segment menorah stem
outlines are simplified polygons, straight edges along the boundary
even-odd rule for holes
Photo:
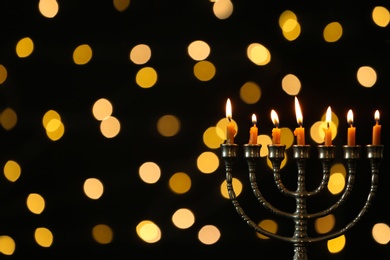
[[[293,148],[294,159],[296,160],[298,172],[297,180],[296,197],[295,195],[296,203],[296,209],[294,215],[295,228],[294,229],[293,240],[298,241],[303,241],[308,238],[307,231],[307,221],[304,217],[307,213],[306,204],[306,200],[305,173],[306,162],[309,157],[310,146],[302,146],[294,145]],[[307,244],[303,242],[295,242],[294,245],[294,253],[293,260],[307,260]]]

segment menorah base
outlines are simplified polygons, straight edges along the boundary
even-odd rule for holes
[[[307,260],[307,250],[306,246],[304,246],[300,244],[295,244],[294,247],[294,253],[293,260]]]

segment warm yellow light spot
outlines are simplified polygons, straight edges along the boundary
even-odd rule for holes
[[[161,231],[159,227],[153,222],[149,220],[144,220],[139,223],[136,227],[136,232],[139,237],[144,241],[148,243],[154,243],[158,242],[161,238]]]
[[[324,40],[327,42],[334,42],[338,41],[341,37],[343,33],[343,30],[341,24],[338,22],[332,22],[327,25],[324,30],[323,33]]]
[[[333,214],[329,214],[329,215],[319,218],[315,220],[315,228],[316,232],[320,234],[324,234],[329,232],[334,228],[335,224],[335,218]]]
[[[31,38],[27,37],[20,39],[16,46],[16,53],[18,57],[23,58],[30,56],[34,49],[34,44]]]
[[[85,180],[83,187],[84,192],[87,197],[94,200],[98,199],[102,196],[104,189],[104,187],[102,183],[99,179],[95,178],[89,178]]]
[[[390,19],[390,15],[389,11],[386,7],[382,6],[375,6],[372,12],[372,18],[375,24],[381,27],[385,27],[388,26]]]
[[[282,82],[282,89],[289,95],[293,96],[297,96],[299,93],[301,89],[301,83],[299,79],[296,75],[291,74],[287,74],[287,75],[283,77]]]
[[[57,141],[58,140],[64,135],[65,129],[63,123],[57,119],[51,119],[47,126],[46,133],[49,139],[53,141]]]
[[[112,103],[108,100],[104,98],[101,98],[98,100],[93,104],[92,113],[95,118],[96,119],[100,121],[101,121],[111,116],[113,112],[113,108]]]
[[[233,12],[233,3],[229,0],[217,0],[219,1],[215,1],[213,5],[213,12],[216,17],[221,20],[223,20],[229,18]]]
[[[91,47],[87,44],[82,44],[75,48],[75,49],[73,53],[73,60],[75,64],[80,65],[84,65],[88,63],[92,58],[92,51]]]
[[[378,243],[384,245],[389,243],[390,241],[390,228],[387,224],[383,223],[378,223],[374,225],[372,229],[372,235],[374,240]]]
[[[149,88],[153,87],[156,83],[158,79],[158,77],[157,73],[155,69],[151,67],[144,67],[137,72],[136,77],[136,84],[142,88]]]
[[[49,247],[52,245],[53,241],[53,236],[52,232],[48,229],[43,227],[40,227],[36,229],[34,234],[35,240],[37,243],[39,245],[43,247]]]
[[[117,136],[119,134],[121,127],[121,125],[119,121],[116,117],[110,116],[101,121],[100,126],[100,130],[104,137],[108,138],[112,138]]]
[[[278,227],[277,223],[273,220],[267,219],[263,220],[258,224],[258,226],[267,231],[271,233],[276,234]],[[262,239],[268,239],[270,238],[259,233],[256,233],[257,236]]]
[[[108,244],[112,242],[113,238],[113,232],[110,226],[109,226],[105,224],[96,224],[92,229],[92,236],[95,241],[100,244]]]
[[[188,47],[188,53],[191,58],[196,61],[201,61],[206,59],[210,54],[210,46],[205,42],[201,40],[198,40],[191,42]]]
[[[376,71],[371,67],[367,66],[363,66],[359,68],[357,72],[357,79],[358,81],[363,87],[370,88],[374,86],[377,80],[377,76]]]
[[[199,230],[198,234],[198,238],[200,242],[207,245],[211,245],[214,244],[220,239],[221,235],[221,234],[218,228],[213,225],[205,225]]]
[[[260,150],[260,156],[263,157],[267,156],[268,154],[268,145],[271,144],[272,144],[272,140],[270,136],[271,135],[260,134],[262,135],[259,135],[257,140],[259,145],[260,143],[262,146]]]
[[[15,241],[9,236],[5,235],[1,235],[0,238],[0,252],[5,255],[11,255],[14,253],[16,245],[15,246]]]
[[[181,123],[178,117],[177,117],[173,115],[165,115],[161,117],[160,117],[157,122],[157,130],[162,136],[167,137],[171,137],[176,135],[180,131],[181,127]]]
[[[21,168],[19,164],[15,161],[11,160],[9,160],[5,163],[4,168],[4,175],[9,181],[14,182],[19,179],[19,178],[21,174]]]
[[[244,84],[240,89],[240,96],[241,100],[247,104],[253,104],[257,103],[260,99],[262,94],[260,86],[256,83],[252,81],[249,81],[245,83]]]
[[[264,45],[257,43],[253,43],[249,45],[247,49],[247,56],[251,62],[252,61],[255,64],[260,66],[268,64],[271,60],[271,55],[269,51]]]
[[[233,176],[232,181],[233,190],[236,196],[238,197],[241,193],[243,189],[243,186],[241,181],[236,178],[234,178]],[[220,186],[220,191],[223,198],[229,199],[228,189],[227,188],[227,183],[225,179]]]
[[[193,213],[190,209],[186,208],[182,208],[175,211],[175,212],[172,216],[172,221],[175,226],[181,229],[187,229],[191,227],[194,223],[195,221],[195,217]]]
[[[44,128],[45,128],[46,130],[47,126],[51,120],[56,119],[60,121],[61,121],[61,118],[58,112],[54,110],[50,110],[46,112],[43,117],[42,122]]]
[[[301,32],[301,27],[299,23],[297,22],[298,23],[294,24],[294,29],[290,31],[288,31],[282,30],[282,33],[286,40],[291,41],[292,41],[296,40],[299,36]]]
[[[39,0],[38,8],[40,12],[44,17],[48,18],[52,18],[56,16],[59,10],[59,6],[57,1],[55,0]]]
[[[196,78],[201,81],[208,81],[210,80],[214,77],[216,73],[216,69],[214,65],[209,61],[204,60],[196,63],[194,66],[193,72]]]
[[[169,180],[169,188],[175,193],[179,194],[183,194],[189,191],[191,187],[191,179],[188,174],[187,174],[183,172],[176,172],[178,173],[173,174]]]
[[[139,167],[139,171],[138,172],[141,179],[146,183],[151,184],[155,183],[160,179],[161,175],[161,170],[159,166],[156,163],[152,162],[145,162]]]
[[[37,214],[41,214],[43,211],[45,207],[45,202],[44,198],[40,195],[36,193],[32,193],[30,194],[29,194],[26,201],[27,207],[32,213]]]
[[[117,11],[122,12],[128,9],[128,8],[130,4],[130,0],[113,0],[113,3],[114,7]]]
[[[336,238],[329,240],[328,239],[327,246],[330,253],[338,253],[343,250],[344,246],[345,248],[346,240],[344,235],[343,235]]]
[[[203,141],[205,145],[211,149],[216,149],[220,147],[221,143],[225,142],[223,138],[221,138],[223,135],[223,130],[217,127],[210,127],[206,129],[203,135]]]
[[[200,171],[205,174],[209,174],[215,172],[219,166],[219,158],[215,153],[208,151],[207,151],[200,154],[197,159],[197,166]]]
[[[288,31],[294,29],[289,27],[285,28],[285,24],[287,23],[291,23],[290,20],[297,21],[297,17],[293,11],[289,10],[285,10],[279,17],[279,27],[283,30],[284,30]]]
[[[327,123],[324,121],[319,121],[312,125],[312,126],[310,130],[310,134],[313,140],[320,144],[323,143],[324,143],[325,134],[324,129],[328,128],[327,127]],[[332,139],[333,141],[337,134],[337,127],[334,121],[333,120],[333,113],[332,115],[332,120],[329,125],[329,126],[332,130]]]
[[[1,114],[0,115],[0,122],[4,129],[8,131],[13,129],[16,126],[18,119],[16,112],[11,108],[5,108]]]
[[[328,184],[328,189],[333,195],[338,194],[344,189],[345,185],[345,178],[342,173],[334,173],[330,175],[330,178]]]
[[[55,118],[51,119],[47,124],[46,127],[46,131],[49,132],[54,132],[56,131],[61,127],[62,123],[59,119]]]
[[[3,84],[7,78],[8,74],[6,67],[4,65],[0,64],[0,84]]]
[[[130,60],[134,63],[138,65],[144,64],[148,62],[150,60],[151,56],[151,50],[149,46],[145,44],[139,44],[132,48],[132,49],[130,52]]]

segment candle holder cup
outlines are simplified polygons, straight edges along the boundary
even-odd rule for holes
[[[293,157],[297,165],[297,187],[295,191],[287,189],[280,176],[281,170],[281,164],[285,155],[286,145],[268,145],[268,157],[271,162],[275,185],[282,194],[294,198],[296,202],[295,212],[288,212],[280,210],[266,200],[259,188],[256,179],[256,165],[260,157],[260,150],[262,146],[259,144],[246,144],[243,146],[244,154],[248,167],[249,180],[254,194],[261,205],[275,215],[284,217],[294,222],[294,233],[290,236],[279,235],[268,231],[259,226],[248,216],[240,205],[234,191],[232,181],[233,163],[237,156],[238,144],[221,144],[222,157],[225,163],[226,178],[228,194],[237,212],[246,223],[257,232],[265,236],[282,241],[292,243],[294,251],[293,260],[307,260],[307,247],[311,243],[332,239],[344,234],[358,223],[371,205],[377,190],[378,178],[380,163],[383,158],[384,145],[365,145],[366,156],[370,163],[371,180],[370,189],[365,203],[355,218],[342,228],[327,234],[310,237],[307,232],[308,220],[317,219],[329,215],[342,205],[348,198],[351,193],[354,184],[357,167],[357,162],[360,158],[361,146],[357,145],[352,146],[344,145],[342,148],[347,170],[347,182],[342,194],[336,202],[320,212],[308,213],[306,206],[306,201],[308,197],[313,197],[319,194],[327,187],[330,175],[330,170],[335,157],[335,151],[336,147],[333,145],[318,145],[318,158],[322,165],[322,179],[317,188],[311,191],[306,190],[305,169],[307,163],[310,158],[310,145],[295,145],[292,147]]]

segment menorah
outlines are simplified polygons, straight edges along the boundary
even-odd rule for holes
[[[335,152],[336,146],[332,145],[318,145],[318,158],[322,165],[322,179],[317,188],[311,191],[306,190],[305,170],[307,162],[310,158],[310,145],[293,145],[292,148],[293,157],[297,165],[297,187],[295,191],[290,190],[284,185],[280,176],[281,170],[281,164],[284,158],[286,149],[286,145],[276,144],[268,145],[268,157],[272,164],[274,181],[278,189],[283,194],[295,198],[296,204],[295,212],[292,213],[280,210],[266,200],[263,196],[258,186],[256,179],[256,166],[260,156],[261,144],[243,144],[244,154],[248,167],[250,185],[256,198],[261,205],[272,213],[292,220],[295,224],[292,236],[279,235],[268,231],[258,225],[245,213],[244,209],[240,206],[233,188],[232,180],[233,164],[237,156],[238,145],[233,143],[226,142],[221,145],[222,157],[225,162],[227,189],[231,200],[237,212],[245,222],[257,232],[265,236],[293,244],[294,251],[293,260],[307,260],[307,248],[309,244],[316,242],[332,239],[344,234],[358,223],[371,205],[377,190],[378,176],[380,163],[383,157],[384,145],[365,145],[366,156],[370,162],[371,180],[371,184],[366,201],[364,205],[353,220],[340,229],[327,234],[314,237],[308,236],[308,220],[323,217],[332,213],[344,203],[350,195],[355,181],[355,176],[357,169],[357,163],[361,155],[361,146],[357,145],[343,145],[343,156],[347,167],[347,183],[342,194],[337,201],[326,209],[313,213],[309,213],[307,209],[307,198],[320,194],[327,186],[331,171],[331,167],[335,157]]]

